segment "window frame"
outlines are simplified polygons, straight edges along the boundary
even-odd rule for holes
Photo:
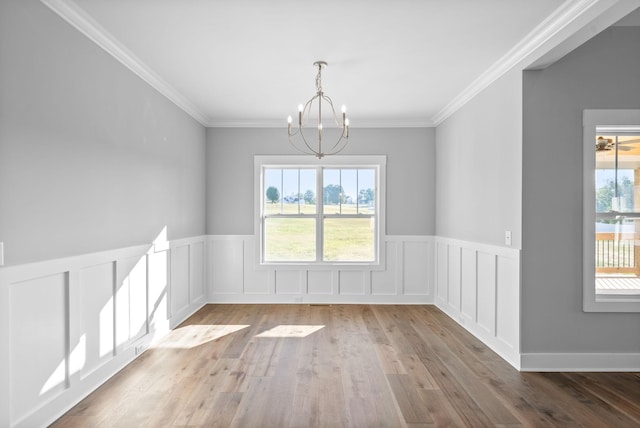
[[[640,110],[620,110],[613,109],[609,110],[583,110],[583,117],[583,312],[640,312],[640,294],[623,295],[605,294],[596,294],[595,277],[595,250],[596,236],[595,231],[596,209],[595,174],[596,169],[595,154],[595,140],[598,133],[606,132],[607,127],[620,129],[621,128],[633,129],[640,133]]]
[[[386,234],[385,228],[386,180],[386,155],[365,155],[361,156],[337,155],[318,159],[312,156],[256,155],[254,159],[254,216],[255,258],[257,267],[265,269],[286,269],[325,270],[332,267],[338,267],[342,270],[385,270],[385,247],[384,242]],[[316,200],[322,200],[322,202],[316,204],[316,214],[270,215],[269,218],[285,217],[290,218],[316,218],[316,226],[316,261],[263,261],[264,237],[263,191],[264,181],[263,171],[266,168],[299,169],[312,168],[316,171]],[[375,217],[374,244],[375,257],[374,261],[322,261],[322,254],[318,253],[322,243],[318,242],[323,236],[324,220],[328,218],[335,218],[341,216],[323,213],[323,199],[322,168],[327,169],[357,169],[372,168],[377,170],[376,178],[375,211],[374,215],[341,215],[345,218],[358,218]]]

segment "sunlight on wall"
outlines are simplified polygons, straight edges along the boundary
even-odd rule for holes
[[[66,382],[66,360],[62,360],[40,390],[40,395],[42,395],[59,385],[60,385]]]
[[[255,337],[266,338],[301,338],[306,337],[320,330],[326,326],[323,325],[280,325],[259,334]]]
[[[153,242],[153,244],[147,253],[148,273],[148,312],[149,331],[168,331],[170,326],[169,324],[168,301],[168,256],[169,244],[167,241],[167,227],[165,226]]]
[[[83,334],[80,338],[77,345],[75,347],[71,352],[69,358],[69,377],[79,372],[84,368],[86,361],[86,334]],[[66,383],[66,360],[62,360],[40,390],[40,395],[42,395],[49,391],[58,385]]]
[[[147,309],[146,297],[147,271],[147,266],[146,257],[142,257],[138,262],[130,274],[127,278],[129,282],[129,339],[133,339],[143,332],[146,333]]]
[[[71,376],[75,374],[80,372],[84,367],[86,363],[86,332],[79,339],[77,344],[70,354],[69,363],[69,375]]]
[[[102,357],[113,352],[113,345],[114,309],[113,311],[114,300],[111,296],[100,312],[99,317],[99,356]]]
[[[137,262],[131,271],[121,282],[116,293],[116,345],[122,345],[131,340],[146,332],[146,290],[147,276],[146,278],[147,265],[146,256],[142,256]]]
[[[167,240],[167,229],[165,225],[153,241],[141,253],[108,259],[101,259],[86,266],[74,266],[73,270],[80,272],[73,287],[68,286],[68,277],[64,276],[67,289],[66,302],[55,307],[66,308],[68,320],[66,331],[60,333],[60,340],[64,340],[64,333],[69,341],[69,349],[60,351],[66,355],[44,373],[38,374],[37,384],[24,387],[32,389],[21,396],[35,395],[39,388],[38,398],[32,400],[46,400],[47,396],[71,387],[86,375],[97,369],[121,352],[133,352],[129,348],[143,340],[149,343],[154,334],[163,334],[169,330],[168,292],[169,282],[168,270],[170,244]],[[243,326],[215,326],[191,335],[188,339],[172,345],[176,347],[193,346],[210,341],[247,327]],[[68,306],[75,306],[71,312]],[[81,373],[79,379],[73,376]],[[47,290],[55,288],[48,285]],[[57,318],[65,316],[62,312]],[[15,414],[22,414],[21,409]],[[80,305],[76,310],[75,305]]]
[[[168,234],[167,227],[166,224],[153,241],[153,246],[152,250],[156,252],[163,251],[168,251],[170,248],[170,244],[167,238]]]

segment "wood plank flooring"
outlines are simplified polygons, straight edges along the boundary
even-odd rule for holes
[[[201,309],[161,342],[146,352],[53,424],[55,428],[74,427],[448,427],[640,427],[640,373],[519,373],[434,306],[306,305],[208,305]]]

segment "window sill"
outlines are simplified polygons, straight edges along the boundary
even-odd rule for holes
[[[603,294],[589,293],[592,294],[584,297],[583,308],[584,312],[609,312],[632,313],[636,313],[640,312],[640,295],[636,294]]]
[[[327,262],[321,263],[312,263],[264,262],[259,264],[256,268],[260,270],[291,270],[320,271],[384,271],[386,268],[385,264],[380,262],[370,263],[366,262],[360,263],[353,262],[331,263]]]

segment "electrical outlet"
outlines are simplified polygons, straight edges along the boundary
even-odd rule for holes
[[[512,236],[511,231],[505,231],[505,245],[507,246],[511,246],[512,244]]]

